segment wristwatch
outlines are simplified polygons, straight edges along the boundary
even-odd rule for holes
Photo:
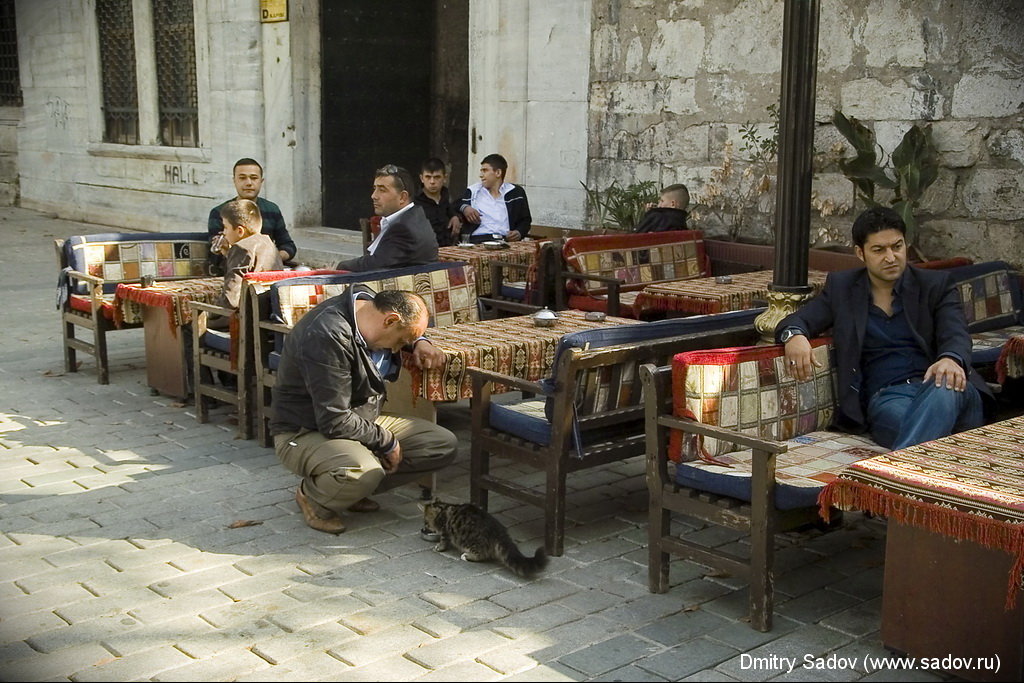
[[[799,335],[805,335],[804,331],[799,328],[795,327],[787,327],[780,333],[779,338],[780,342],[784,344],[789,341],[793,337]]]

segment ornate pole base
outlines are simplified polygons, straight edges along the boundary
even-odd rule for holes
[[[762,344],[774,344],[774,335],[777,325],[787,316],[795,312],[799,307],[813,296],[813,288],[809,286],[779,288],[774,284],[769,286],[769,290],[767,294],[768,308],[755,319],[754,325],[760,335]]]

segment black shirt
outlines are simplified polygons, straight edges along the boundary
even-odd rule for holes
[[[456,214],[450,201],[448,188],[443,186],[440,196],[440,200],[436,202],[428,196],[421,190],[414,199],[414,203],[422,208],[433,230],[439,247],[454,244],[454,237],[451,233],[448,226],[450,219]]]

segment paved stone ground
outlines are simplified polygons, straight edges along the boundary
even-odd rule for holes
[[[132,329],[111,335],[111,384],[99,386],[89,357],[78,373],[64,374],[53,295],[56,275],[52,238],[106,230],[15,208],[0,208],[0,285],[4,294],[0,332],[0,677],[4,680],[467,680],[946,680],[925,672],[864,671],[864,655],[887,656],[878,636],[885,523],[851,514],[837,532],[782,537],[777,560],[777,624],[770,634],[757,633],[744,622],[746,593],[744,583],[677,560],[672,567],[672,591],[650,595],[646,586],[646,494],[642,461],[615,464],[570,478],[568,548],[538,580],[524,581],[491,564],[470,564],[434,550],[417,536],[421,523],[413,487],[380,495],[381,513],[351,516],[349,532],[334,538],[306,528],[292,498],[297,479],[278,464],[272,451],[236,438],[222,411],[211,424],[197,424],[192,407],[151,395],[145,384],[142,331]],[[439,421],[464,437],[457,463],[441,477],[440,495],[460,502],[468,497],[468,405],[443,406]],[[538,513],[493,497],[495,510],[527,552],[537,546],[542,530]],[[857,669],[794,670],[747,667],[745,657],[826,657],[831,654],[858,659]],[[745,542],[718,529],[683,524],[686,535],[703,543],[745,549]],[[229,529],[236,520],[253,520],[259,525]]]

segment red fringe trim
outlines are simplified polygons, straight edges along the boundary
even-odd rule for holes
[[[996,364],[997,382],[1002,385],[1008,377],[1018,378],[1024,375],[1024,336],[1013,336],[1004,345]]]
[[[1004,607],[1007,611],[1015,609],[1018,595],[1024,582],[1024,525],[986,518],[931,503],[911,500],[902,495],[848,479],[837,479],[824,487],[818,498],[819,514],[827,522],[830,517],[830,506],[842,509],[859,509],[885,516],[900,523],[918,527],[960,540],[975,542],[984,547],[1009,553],[1015,557],[1009,576],[1006,601]]]

